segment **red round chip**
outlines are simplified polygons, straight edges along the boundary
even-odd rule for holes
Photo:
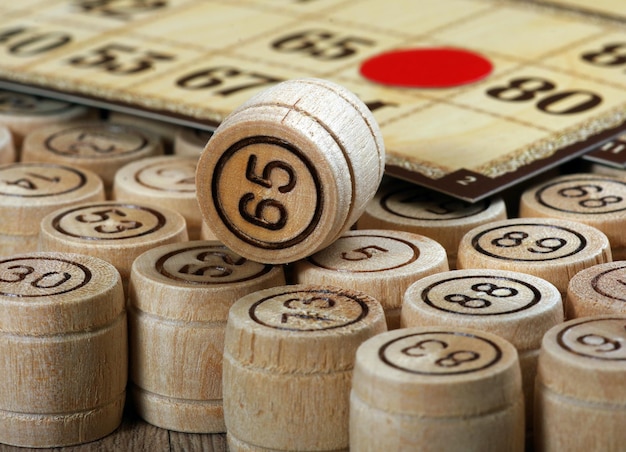
[[[493,68],[492,63],[483,56],[468,50],[453,48],[417,48],[411,49],[389,51],[367,59],[361,66],[361,74],[369,80],[383,84],[402,87],[438,88],[452,87],[477,82],[490,74]]]

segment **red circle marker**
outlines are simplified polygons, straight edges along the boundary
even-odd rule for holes
[[[483,56],[471,51],[453,48],[420,48],[418,49],[396,50],[383,53],[368,59],[361,66],[361,74],[366,78],[372,81],[383,84],[402,87],[441,88],[452,87],[477,82],[489,75],[493,68],[492,63]]]

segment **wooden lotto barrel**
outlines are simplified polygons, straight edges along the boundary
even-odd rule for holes
[[[196,194],[195,177],[197,157],[161,156],[154,156],[145,158],[128,164],[118,170],[115,175],[113,190],[113,200],[155,205],[179,212],[185,219],[190,239],[195,240],[200,237],[202,218],[198,204]]]
[[[338,451],[348,449],[349,395],[355,352],[361,342],[387,329],[382,308],[376,300],[360,292],[335,288],[329,286],[293,285],[259,291],[239,299],[231,308],[226,328],[223,370],[224,411],[230,451],[249,451],[272,450]]]
[[[427,237],[409,232],[386,230],[364,230],[346,231],[331,245],[309,257],[295,263],[293,275],[295,282],[303,284],[329,285],[362,291],[380,301],[385,313],[388,329],[400,328],[400,310],[405,291],[415,281],[428,275],[448,271],[448,263],[445,249],[437,242]]]
[[[571,320],[552,328],[543,338],[537,376],[535,408],[535,448],[538,452],[567,451],[622,451],[626,442],[626,315],[621,315],[589,317]]]
[[[626,315],[626,261],[617,261],[596,265],[583,270],[574,275],[569,282],[567,293],[564,301],[566,318],[570,319],[577,318],[611,314]]]
[[[373,116],[363,102],[345,88],[328,81],[316,79],[300,79],[281,83],[254,96],[226,118],[214,133],[200,157],[197,174],[197,190],[200,207],[206,220],[219,240],[245,257],[259,262],[289,263],[310,255],[332,243],[357,221],[369,200],[373,197],[382,178],[385,160],[385,151],[381,133]]]
[[[359,229],[383,229],[407,231],[426,236],[440,243],[446,249],[450,269],[456,268],[456,260],[459,243],[464,234],[476,226],[507,218],[505,202],[497,196],[474,203],[470,203],[402,181],[391,179],[383,184],[374,197],[368,204],[357,224]]]
[[[176,132],[173,145],[173,151],[174,155],[198,158],[206,146],[213,133],[209,131],[186,127],[180,127]]]
[[[562,322],[564,318],[561,295],[554,285],[545,280],[528,274],[494,269],[466,269],[440,273],[420,279],[411,285],[405,293],[402,305],[401,327],[432,326],[470,328],[495,334],[507,340],[517,349],[522,377],[522,387],[525,399],[526,425],[529,431],[532,427],[534,388],[538,356],[543,335],[552,327]]]
[[[157,136],[139,128],[124,124],[117,124],[104,121],[80,121],[71,123],[53,125],[36,129],[26,136],[23,143],[22,156],[22,161],[29,162],[49,162],[82,168],[95,172],[102,178],[107,194],[112,190],[116,171],[130,162],[146,157],[163,154],[163,145]]]
[[[188,241],[188,236],[185,221],[181,214],[168,209],[155,207],[149,205],[109,201],[84,203],[56,210],[45,216],[41,221],[41,228],[39,238],[39,250],[44,251],[69,252],[86,254],[102,258],[113,264],[121,274],[123,285],[127,286],[132,264],[137,256],[154,247],[170,243]]]
[[[595,174],[571,174],[559,176],[538,184],[526,190],[520,198],[519,217],[538,217],[559,218],[588,224],[604,232],[608,237],[611,247],[613,260],[619,260],[626,259],[626,235],[624,231],[624,226],[626,211],[626,180]]]
[[[364,342],[357,350],[350,401],[350,450],[357,452],[378,452],[383,451],[406,452],[419,450],[424,452],[481,451],[524,451],[524,408],[517,352],[509,342],[496,335],[471,329],[435,326],[398,329],[374,337]]]
[[[27,447],[56,447],[89,442],[109,434],[121,424],[127,377],[127,329],[123,290],[119,274],[112,265],[100,259],[83,255],[55,253],[32,253],[16,255],[0,261],[0,372],[3,382],[0,386],[0,443]]]
[[[224,332],[229,309],[237,299],[255,291],[285,284],[282,267],[253,262],[243,258],[216,241],[190,241],[159,246],[143,253],[133,263],[130,282],[129,299],[130,371],[135,410],[145,421],[170,430],[199,433],[225,432],[222,399],[222,359],[224,344]]]
[[[101,179],[94,172],[51,163],[33,163],[20,162],[0,166],[0,227],[0,256],[9,256],[16,253],[37,251],[41,220],[48,214],[56,210],[85,202],[104,201],[105,195]]]
[[[13,141],[17,151],[21,149],[24,138],[33,131],[50,125],[67,123],[69,121],[81,119],[90,116],[92,112],[86,107],[63,101],[35,96],[29,94],[0,90],[0,124],[7,126],[12,133]]]
[[[159,138],[163,145],[165,153],[171,153],[173,149],[173,142],[180,126],[168,121],[164,121],[134,114],[126,113],[119,111],[108,111],[107,121],[112,123],[128,125],[134,127],[145,130]]]
[[[489,269],[498,269],[528,273],[546,280],[555,285],[564,299],[571,276],[586,268],[612,260],[610,244],[606,235],[596,228],[579,222],[555,218],[513,218],[475,227],[464,235],[459,246],[457,268],[462,269],[476,268]]]

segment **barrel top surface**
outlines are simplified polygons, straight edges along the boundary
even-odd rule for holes
[[[521,383],[517,352],[509,342],[497,335],[467,328],[436,326],[404,328],[387,332],[374,337],[362,344],[357,353],[353,383],[353,390],[362,399],[371,405],[387,411],[429,415],[463,415],[494,411],[514,402],[521,393]]]
[[[225,321],[230,307],[239,298],[249,293],[276,285],[283,285],[285,281],[282,266],[258,263],[244,258],[217,241],[193,241],[172,243],[155,247],[146,251],[136,258],[132,266],[130,280],[131,292],[130,303],[137,309],[171,319],[202,321]]]
[[[79,162],[83,160],[96,161],[112,161],[144,156],[152,154],[155,148],[161,149],[160,139],[151,133],[140,128],[125,124],[119,124],[97,120],[82,120],[68,123],[55,124],[40,128],[27,135],[23,145],[24,159],[35,159],[42,154],[51,154],[56,158]]]
[[[326,369],[352,369],[355,350],[362,341],[375,334],[387,330],[383,309],[379,302],[370,296],[358,291],[326,286],[301,284],[289,286],[281,286],[262,290],[242,297],[231,308],[226,328],[225,352],[244,365],[265,369],[273,369],[278,372],[295,372],[299,373],[322,372]]]
[[[4,312],[0,319],[0,330],[17,334],[41,335],[75,331],[102,326],[118,316],[124,311],[124,300],[120,275],[113,265],[99,258],[80,254],[64,253],[36,252],[9,257],[0,261],[0,304]]]
[[[552,391],[578,399],[619,405],[623,407],[626,399],[626,388],[624,384],[624,373],[626,369],[626,315],[601,315],[570,320],[549,330],[543,338],[542,349],[539,358],[538,380]]]
[[[89,243],[91,247],[102,243],[110,246],[125,247],[131,242],[139,243],[148,242],[167,236],[176,234],[186,226],[184,218],[178,213],[169,209],[157,207],[151,205],[111,201],[84,203],[68,208],[60,209],[49,214],[42,220],[42,228],[52,237],[72,242],[83,243]]]

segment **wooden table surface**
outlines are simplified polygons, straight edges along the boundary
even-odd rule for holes
[[[33,449],[38,451],[73,452],[118,451],[149,451],[154,452],[171,451],[227,452],[226,434],[189,434],[171,431],[153,426],[140,419],[131,409],[127,407],[122,423],[113,433],[97,441],[75,446],[56,448]],[[0,452],[22,452],[28,449],[0,444]]]

